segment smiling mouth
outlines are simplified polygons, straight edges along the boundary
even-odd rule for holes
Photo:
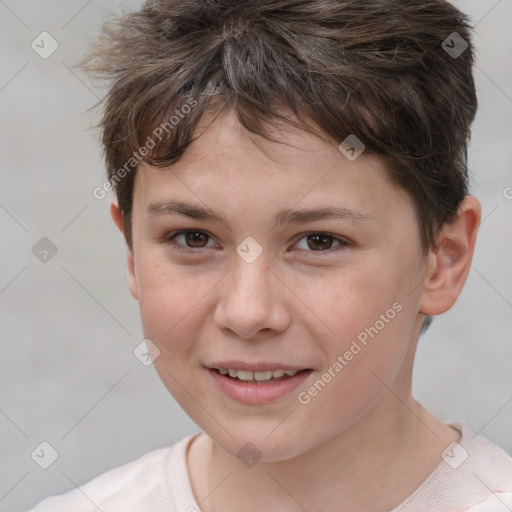
[[[294,370],[288,370],[280,369],[254,372],[250,371],[221,368],[211,368],[216,371],[221,375],[236,381],[247,383],[260,384],[266,384],[273,383],[289,379],[300,373],[308,372],[312,369]]]

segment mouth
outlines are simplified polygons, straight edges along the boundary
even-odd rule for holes
[[[278,369],[262,371],[256,371],[240,370],[229,368],[212,368],[213,370],[226,377],[235,380],[246,383],[261,384],[269,384],[286,380],[300,373],[312,371],[309,369],[298,370],[282,369]]]
[[[314,370],[310,368],[298,368],[282,367],[278,364],[264,364],[252,365],[234,362],[230,364],[218,364],[206,367],[212,379],[214,386],[224,394],[237,402],[247,405],[261,405],[272,403],[291,395],[293,390],[303,383]]]

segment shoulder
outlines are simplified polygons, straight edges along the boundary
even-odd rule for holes
[[[509,512],[512,508],[512,492],[500,492],[492,494],[484,501],[477,505],[465,510],[464,512]]]
[[[461,474],[467,477],[471,476],[475,483],[479,482],[481,486],[486,487],[490,493],[508,493],[512,494],[512,457],[499,446],[489,440],[484,436],[472,433],[466,425],[460,423],[455,425],[461,430],[462,434],[460,445],[465,452],[461,453],[463,457],[460,462],[460,468],[456,467],[451,469],[460,470]],[[446,456],[444,461],[448,462]]]
[[[474,434],[464,425],[458,424],[464,434],[460,444],[467,449],[467,465],[464,470],[466,481],[472,481],[475,489],[481,489],[481,494],[475,504],[465,510],[465,512],[509,512],[512,508],[512,457],[496,444],[482,436]]]
[[[144,455],[133,461],[108,471],[98,476],[86,483],[64,494],[47,498],[28,512],[96,512],[100,510],[104,512],[133,511],[142,512],[157,512],[162,509],[168,512],[174,512],[172,491],[169,485],[169,473],[172,473],[171,478],[183,478],[182,472],[185,467],[184,456],[186,447],[193,436],[189,436],[168,447],[155,450]]]
[[[454,443],[445,449],[442,455],[443,461],[421,486],[398,507],[392,512],[417,512],[422,509],[431,512],[445,512],[450,509],[467,512],[510,512],[512,508],[512,457],[500,447],[483,436],[475,434],[463,423],[453,423],[451,426],[462,432],[459,443]]]

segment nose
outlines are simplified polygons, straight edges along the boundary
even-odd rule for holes
[[[240,257],[234,267],[223,280],[218,290],[219,296],[214,315],[214,322],[220,330],[229,330],[240,338],[249,339],[255,339],[262,336],[267,336],[272,333],[276,334],[285,331],[290,324],[290,313],[287,303],[287,295],[291,294],[275,272],[270,268],[265,258],[261,257],[249,264]]]

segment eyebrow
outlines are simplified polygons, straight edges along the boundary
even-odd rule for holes
[[[282,209],[272,218],[272,228],[288,223],[305,223],[313,221],[333,219],[348,220],[354,221],[360,223],[365,223],[375,221],[375,218],[357,211],[348,208],[328,205],[322,207],[310,209]],[[174,215],[179,215],[199,220],[204,220],[217,222],[228,225],[224,215],[212,209],[178,200],[163,200],[165,201],[151,202],[147,209],[148,214],[153,217],[161,214]]]

